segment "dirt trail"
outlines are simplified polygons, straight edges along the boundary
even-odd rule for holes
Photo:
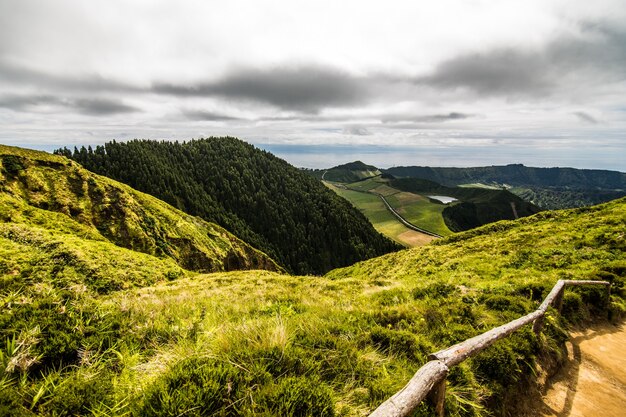
[[[567,342],[568,360],[564,368],[547,383],[547,391],[535,409],[537,416],[548,417],[626,417],[626,323],[619,326],[601,324],[573,334],[571,339]]]

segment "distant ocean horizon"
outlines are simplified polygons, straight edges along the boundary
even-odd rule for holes
[[[626,160],[619,151],[607,157],[606,150],[580,149],[563,149],[559,148],[539,149],[533,147],[479,146],[436,147],[381,145],[312,145],[290,144],[273,144],[251,141],[256,146],[271,153],[297,167],[316,169],[330,168],[334,166],[359,160],[367,164],[382,168],[397,166],[465,167],[517,164],[533,167],[568,167],[582,169],[596,169],[626,172]]]

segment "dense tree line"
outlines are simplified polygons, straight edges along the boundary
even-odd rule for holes
[[[155,196],[188,213],[223,226],[244,240],[265,252],[291,271],[300,274],[317,274],[398,249],[397,245],[376,232],[364,216],[348,202],[329,190],[318,181],[284,161],[265,151],[232,137],[211,138],[181,142],[135,140],[123,143],[112,141],[96,148],[60,149],[55,152],[75,160],[90,170],[128,184],[137,189]]]

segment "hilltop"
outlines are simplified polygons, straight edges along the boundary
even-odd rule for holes
[[[325,170],[309,170],[308,173],[319,179],[330,181],[346,183],[350,183],[381,175],[381,171],[377,168],[375,166],[367,165],[361,161],[357,161],[348,163]]]
[[[219,224],[270,256],[290,271],[301,274],[322,274],[331,269],[397,250],[401,247],[377,232],[359,211],[313,178],[271,154],[237,139],[229,137],[216,137],[179,143],[138,140],[121,143],[113,141],[102,146],[71,151],[64,149],[57,152],[75,160],[88,169],[122,182],[161,199],[188,213]]]

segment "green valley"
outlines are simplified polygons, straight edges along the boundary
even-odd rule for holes
[[[454,232],[466,230],[499,220],[510,219],[527,216],[539,212],[539,208],[515,195],[507,191],[484,186],[472,187],[450,187],[441,185],[433,181],[414,178],[395,178],[359,161],[326,170],[306,171],[311,175],[321,179],[334,191],[349,201],[365,215],[377,230],[397,242],[410,247],[426,244],[431,241],[433,236],[446,236]],[[350,169],[355,170],[351,176]]]

